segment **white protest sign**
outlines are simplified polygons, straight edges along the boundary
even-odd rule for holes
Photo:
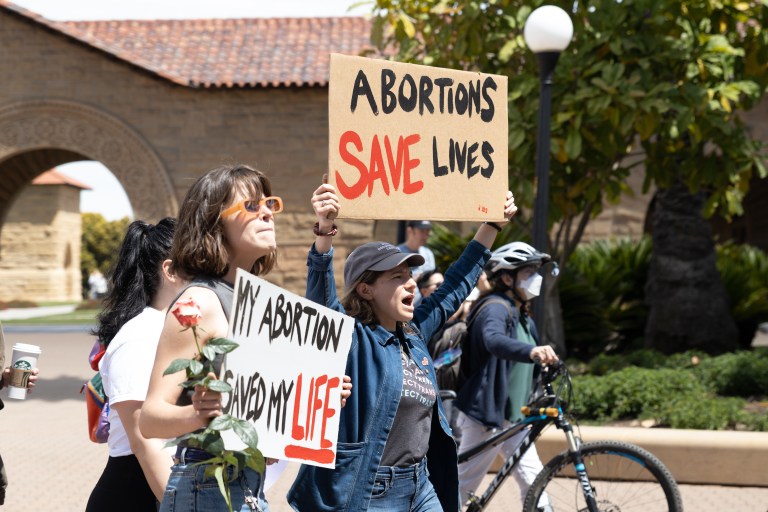
[[[508,136],[507,77],[503,76],[342,55],[331,54],[329,96],[329,182],[336,187],[341,203],[340,217],[366,219],[420,219],[470,221],[501,221],[508,184]]]
[[[340,414],[340,390],[353,333],[354,319],[292,293],[242,270],[237,271],[232,310],[230,315],[229,338],[240,345],[227,355],[222,379],[232,386],[232,392],[223,398],[224,412],[253,423],[257,432],[259,450],[268,457],[331,468],[335,467],[335,456]],[[221,434],[228,449],[241,449],[245,446],[230,429]]]

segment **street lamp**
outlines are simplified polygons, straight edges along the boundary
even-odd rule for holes
[[[550,148],[551,89],[553,75],[560,54],[569,44],[573,34],[573,24],[568,14],[558,6],[546,5],[534,10],[527,18],[524,29],[524,38],[531,51],[535,53],[539,68],[540,90],[539,124],[538,128],[536,164],[537,189],[533,215],[533,246],[540,251],[548,252],[548,236],[547,231]],[[538,320],[542,335],[546,332],[543,317],[546,286],[543,286],[544,293],[533,303],[534,317]]]

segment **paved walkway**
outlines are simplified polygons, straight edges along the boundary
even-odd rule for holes
[[[51,306],[31,308],[11,308],[4,310],[0,310],[0,321],[11,320],[18,320],[53,315],[64,314],[69,313],[75,310],[76,305],[63,305],[59,306]]]
[[[94,341],[86,332],[33,333],[12,331],[6,333],[7,354],[10,358],[10,346],[16,342],[36,344],[43,348],[39,364],[42,377],[39,385],[27,400],[20,401],[3,398],[7,406],[0,413],[0,449],[10,481],[4,510],[13,512],[27,510],[56,510],[62,512],[82,512],[92,488],[102,471],[107,458],[106,446],[92,443],[87,438],[84,398],[79,394],[80,387],[93,373],[87,363],[87,355]],[[682,485],[681,489],[686,510],[690,512],[768,512],[768,488]],[[271,512],[290,512],[284,497],[297,469],[297,464],[288,464],[284,474],[268,492]],[[520,509],[517,489],[513,481],[509,481],[489,508],[490,512],[513,512]]]

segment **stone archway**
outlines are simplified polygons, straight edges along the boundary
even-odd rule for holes
[[[3,173],[2,163],[28,153],[59,153],[67,157],[48,156],[54,165],[76,160],[72,155],[80,155],[84,159],[97,160],[110,169],[122,184],[128,196],[137,218],[154,221],[166,216],[176,216],[178,204],[167,170],[153,148],[132,128],[115,116],[90,106],[63,100],[28,100],[0,107],[0,177]],[[3,218],[11,199],[19,192],[7,186],[0,188],[0,219]],[[23,188],[34,176],[47,169],[29,169],[27,175],[11,181],[19,184],[16,188]]]

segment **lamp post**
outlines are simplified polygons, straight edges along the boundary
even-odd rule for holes
[[[533,215],[533,246],[540,251],[548,252],[548,206],[550,149],[551,93],[552,78],[560,53],[566,49],[573,35],[573,24],[568,14],[558,6],[546,5],[534,10],[527,18],[524,29],[524,38],[531,51],[535,53],[539,69],[540,91],[539,123],[537,137],[536,171],[537,189]],[[533,303],[534,317],[539,320],[541,334],[546,333],[543,317],[546,286],[543,286],[544,293]]]

